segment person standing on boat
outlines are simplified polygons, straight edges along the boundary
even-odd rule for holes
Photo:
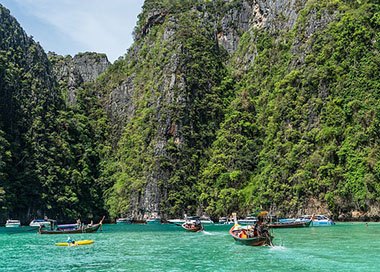
[[[81,220],[79,219],[78,218],[76,224],[77,222],[77,228],[80,228],[81,226]]]
[[[263,219],[262,216],[258,216],[258,219],[254,227],[254,228],[256,231],[257,232],[257,236],[261,236],[262,234],[263,229],[264,225]]]

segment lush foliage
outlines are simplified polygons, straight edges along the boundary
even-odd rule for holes
[[[379,78],[379,4],[367,4],[339,5],[340,13],[336,13],[336,6],[326,1],[309,5],[304,11],[293,33],[269,36],[255,32],[246,33],[246,37],[242,40],[240,52],[245,52],[259,48],[254,64],[244,76],[237,72],[241,86],[238,91],[245,97],[248,89],[248,101],[254,101],[248,115],[251,121],[246,124],[255,129],[251,136],[247,137],[246,131],[238,132],[233,139],[240,139],[232,147],[227,144],[226,136],[237,131],[233,126],[227,132],[223,125],[214,144],[210,162],[203,172],[204,181],[210,193],[203,189],[201,198],[207,200],[209,213],[217,215],[223,215],[238,209],[237,204],[245,204],[239,208],[241,212],[263,208],[271,210],[296,213],[303,208],[319,208],[309,204],[310,199],[315,199],[327,207],[336,215],[352,210],[366,211],[371,205],[378,202],[380,197],[378,168],[379,160],[377,128],[378,124]],[[302,50],[304,60],[300,59],[294,37],[300,38],[310,23],[309,17],[313,14],[337,16],[326,28],[317,30],[304,44]],[[242,153],[250,158],[249,164],[239,167],[241,157],[237,155],[232,156],[235,166],[229,169],[230,152],[239,146],[250,151]],[[225,123],[237,114],[233,111],[227,114]],[[224,142],[226,150],[220,147],[220,142]],[[234,178],[239,182],[232,185]],[[243,123],[245,118],[239,118]],[[213,187],[211,181],[216,181]]]
[[[98,166],[102,147],[99,143],[102,136],[101,117],[96,116],[96,107],[85,99],[76,109],[71,109],[65,106],[63,97],[56,85],[48,58],[41,47],[28,37],[7,10],[0,6],[0,33],[2,38],[0,42],[0,126],[0,197],[1,209],[0,214],[2,218],[13,217],[27,221],[33,217],[46,215],[58,219],[101,216],[104,212],[102,198],[102,187],[96,185],[96,180],[98,176]],[[83,97],[92,97],[87,92]],[[90,106],[93,111],[87,111]]]
[[[380,5],[375,1],[309,1],[301,10],[293,28],[289,32],[275,27],[261,28],[257,26],[245,31],[234,20],[244,6],[241,1],[212,1],[146,0],[134,34],[136,41],[125,56],[114,63],[95,83],[76,86],[76,104],[65,104],[69,81],[56,82],[51,67],[65,59],[54,55],[48,60],[41,47],[25,34],[6,9],[0,8],[0,163],[0,215],[29,218],[35,215],[46,215],[59,218],[93,217],[107,210],[111,216],[130,215],[139,217],[156,211],[167,217],[206,213],[214,217],[225,216],[234,211],[244,215],[260,208],[289,214],[311,209],[327,208],[336,215],[356,210],[367,211],[380,201],[380,144],[379,140],[380,108]],[[226,37],[224,30],[239,36],[239,48],[229,56],[217,39]],[[280,15],[275,22],[281,25]]]

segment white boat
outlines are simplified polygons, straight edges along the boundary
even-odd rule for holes
[[[14,220],[10,219],[6,221],[5,227],[12,228],[16,227],[20,227],[21,225],[20,220]]]
[[[218,222],[219,224],[223,224],[227,225],[234,224],[234,223],[233,219],[232,219],[225,217],[221,217]]]
[[[335,222],[331,219],[324,215],[305,215],[301,217],[296,219],[295,221],[305,221],[312,220],[311,224],[309,225],[312,226],[316,227],[319,226],[330,226],[335,225]]]
[[[243,225],[253,225],[257,222],[257,218],[255,217],[247,217],[243,219],[240,219],[238,220],[238,224]]]
[[[199,219],[201,223],[201,224],[205,225],[204,224],[208,225],[206,224],[214,224],[214,220],[213,222],[209,217],[205,216],[201,216],[200,218],[199,216]]]
[[[166,220],[170,223],[178,225],[181,225],[186,222],[192,222],[194,223],[197,219],[200,220],[200,221],[202,225],[206,224],[206,225],[210,224],[214,224],[214,223],[209,217],[203,216],[202,217],[196,216],[188,216],[184,218],[186,219],[172,219]]]
[[[47,220],[43,219],[35,219],[30,222],[29,226],[34,227],[43,227],[50,228],[51,226],[51,222]]]
[[[159,217],[152,217],[154,218],[150,218],[146,219],[146,223],[149,224],[161,224],[161,218]]]
[[[120,218],[116,219],[116,224],[131,224],[132,222],[131,218]]]
[[[184,219],[171,219],[167,220],[167,221],[172,224],[181,225],[187,221]]]

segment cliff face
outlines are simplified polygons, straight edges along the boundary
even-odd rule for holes
[[[289,31],[294,28],[299,12],[305,6],[305,1],[186,1],[177,5],[175,1],[160,5],[154,1],[146,1],[135,32],[136,42],[124,59],[110,69],[108,85],[102,88],[112,88],[108,100],[108,110],[116,128],[115,136],[119,141],[120,161],[126,164],[123,171],[128,179],[116,181],[116,187],[124,187],[128,194],[114,194],[125,201],[125,209],[136,215],[158,211],[163,214],[180,216],[185,210],[193,213],[200,208],[196,195],[189,196],[188,192],[197,189],[196,179],[201,167],[201,161],[205,156],[205,150],[211,146],[217,129],[223,117],[223,102],[231,99],[231,91],[225,87],[217,89],[227,72],[225,66],[231,55],[237,51],[240,40],[245,33],[251,30],[273,33]],[[251,65],[256,53],[248,50],[238,57],[246,60]],[[143,151],[145,159],[130,167]],[[133,180],[136,188],[132,188],[129,179]],[[116,88],[114,80],[110,82],[117,75]]]
[[[53,108],[59,108],[62,104],[59,95],[54,88],[55,82],[51,71],[51,67],[46,55],[40,45],[27,35],[16,21],[5,8],[0,5],[0,116],[0,137],[6,142],[1,148],[0,163],[3,174],[0,183],[2,206],[0,216],[13,214],[24,217],[28,212],[25,202],[29,204],[29,208],[39,206],[39,193],[41,186],[36,177],[35,161],[33,158],[36,146],[35,141],[39,141],[39,130],[50,127],[46,114]],[[41,147],[45,144],[41,142]]]
[[[350,171],[348,165],[340,159],[343,138],[338,134],[329,140],[320,138],[331,126],[325,111],[338,94],[330,91],[340,82],[321,79],[316,83],[311,74],[328,70],[327,52],[332,52],[331,44],[346,37],[335,35],[341,26],[340,22],[350,17],[352,9],[372,10],[366,19],[358,20],[358,24],[371,21],[378,6],[374,3],[359,4],[320,2],[301,0],[249,1],[161,1],[147,0],[135,31],[136,41],[124,59],[115,64],[103,80],[101,89],[109,89],[107,107],[114,124],[114,141],[118,143],[118,156],[114,159],[121,167],[112,175],[115,185],[107,200],[112,214],[129,213],[139,216],[158,210],[163,216],[180,216],[184,213],[208,213],[214,216],[221,216],[237,210],[245,214],[259,206],[287,214],[320,211],[347,214],[356,209],[372,210],[374,204],[360,200],[353,207],[336,196],[350,195],[350,199],[362,194],[369,196],[372,192],[339,189],[349,179],[354,183],[361,182],[356,178],[339,178],[323,171],[325,166]],[[367,28],[370,37],[378,26],[373,24]],[[374,52],[376,45],[369,43],[368,51]],[[305,162],[317,159],[318,163],[313,166]],[[327,146],[335,148],[332,154],[328,155]],[[349,36],[353,29],[341,31]],[[352,55],[339,55],[350,60]]]
[[[67,93],[64,93],[66,100],[69,105],[75,105],[77,98],[76,90],[85,83],[91,82],[98,78],[109,66],[110,64],[105,54],[93,53],[87,52],[85,53],[78,54],[73,57],[69,56],[63,57],[49,52],[49,59],[53,65],[53,70],[61,89],[66,90]]]
[[[101,183],[96,183],[100,150],[96,146],[106,147],[102,138],[102,130],[107,125],[100,125],[102,112],[94,101],[98,98],[86,93],[83,83],[95,79],[108,65],[105,55],[85,54],[66,59],[67,65],[61,63],[54,68],[61,81],[58,85],[51,63],[41,46],[26,34],[7,9],[0,5],[0,207],[0,221],[4,222],[7,218],[19,218],[23,224],[29,223],[32,218],[46,216],[57,219],[76,218],[82,216],[91,217],[104,213],[102,201]],[[67,87],[82,91],[79,93],[87,98],[77,99],[79,106],[73,110],[65,105],[64,97]],[[87,116],[98,110],[93,121]],[[55,61],[64,59],[55,55]],[[77,93],[73,93],[72,97],[76,97]]]
[[[88,53],[65,57],[50,54],[49,61],[40,46],[25,34],[6,9],[0,8],[0,84],[1,88],[0,129],[0,199],[8,213],[45,212],[66,217],[89,216],[103,212],[101,201],[102,197],[111,216],[130,215],[140,219],[156,212],[166,218],[192,214],[207,214],[216,218],[234,213],[247,214],[258,209],[265,209],[282,216],[293,216],[305,213],[329,213],[342,219],[378,219],[380,189],[379,98],[379,53],[380,7],[376,0],[357,1],[257,0],[146,0],[134,33],[135,42],[126,55],[110,66],[103,54]],[[16,193],[26,189],[37,203],[30,203],[31,196],[21,195],[21,201],[15,199]]]

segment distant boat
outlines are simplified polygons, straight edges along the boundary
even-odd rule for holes
[[[116,219],[116,224],[132,224],[132,219],[130,218],[120,218]]]
[[[210,224],[214,224],[214,221],[210,219],[211,218],[206,216],[203,216],[199,217],[200,222],[204,225],[207,224],[205,225]]]
[[[58,225],[56,229],[52,230],[45,230],[42,228],[39,229],[39,233],[42,234],[71,234],[88,233],[92,233],[98,231],[98,230],[102,225],[102,223],[104,219],[104,217],[103,217],[98,224],[90,224],[85,226],[83,225],[74,224]]]
[[[188,221],[184,223],[183,222],[182,227],[186,230],[192,232],[198,232],[203,230],[203,226],[201,222],[199,221],[194,221],[196,222],[190,221]]]
[[[257,217],[247,216],[249,217],[247,217],[243,219],[238,219],[238,224],[243,225],[254,225],[257,221]]]
[[[203,216],[202,217],[196,216],[186,216],[185,219],[171,219],[167,220],[169,223],[179,225],[179,226],[186,222],[194,222],[197,220],[199,220],[200,221],[202,225],[214,224],[214,223],[209,217]]]
[[[294,221],[283,222],[279,222],[269,223],[267,226],[270,228],[294,228],[305,227],[309,227],[312,221],[311,220],[305,221],[296,221],[292,220]]]
[[[229,218],[225,217],[220,217],[218,223],[221,224],[234,224],[233,220]]]
[[[6,221],[5,227],[12,228],[17,228],[21,226],[21,224],[20,220],[18,220],[10,219]]]
[[[159,217],[152,217],[154,218],[150,218],[146,219],[146,223],[149,224],[161,224],[161,218]]]
[[[43,219],[35,219],[30,222],[29,226],[34,227],[41,227],[50,228],[51,226],[51,221],[50,221]]]
[[[310,226],[316,227],[323,226],[331,226],[335,225],[335,222],[331,219],[324,215],[305,215],[301,217],[296,219],[295,222],[303,222],[312,220]]]

